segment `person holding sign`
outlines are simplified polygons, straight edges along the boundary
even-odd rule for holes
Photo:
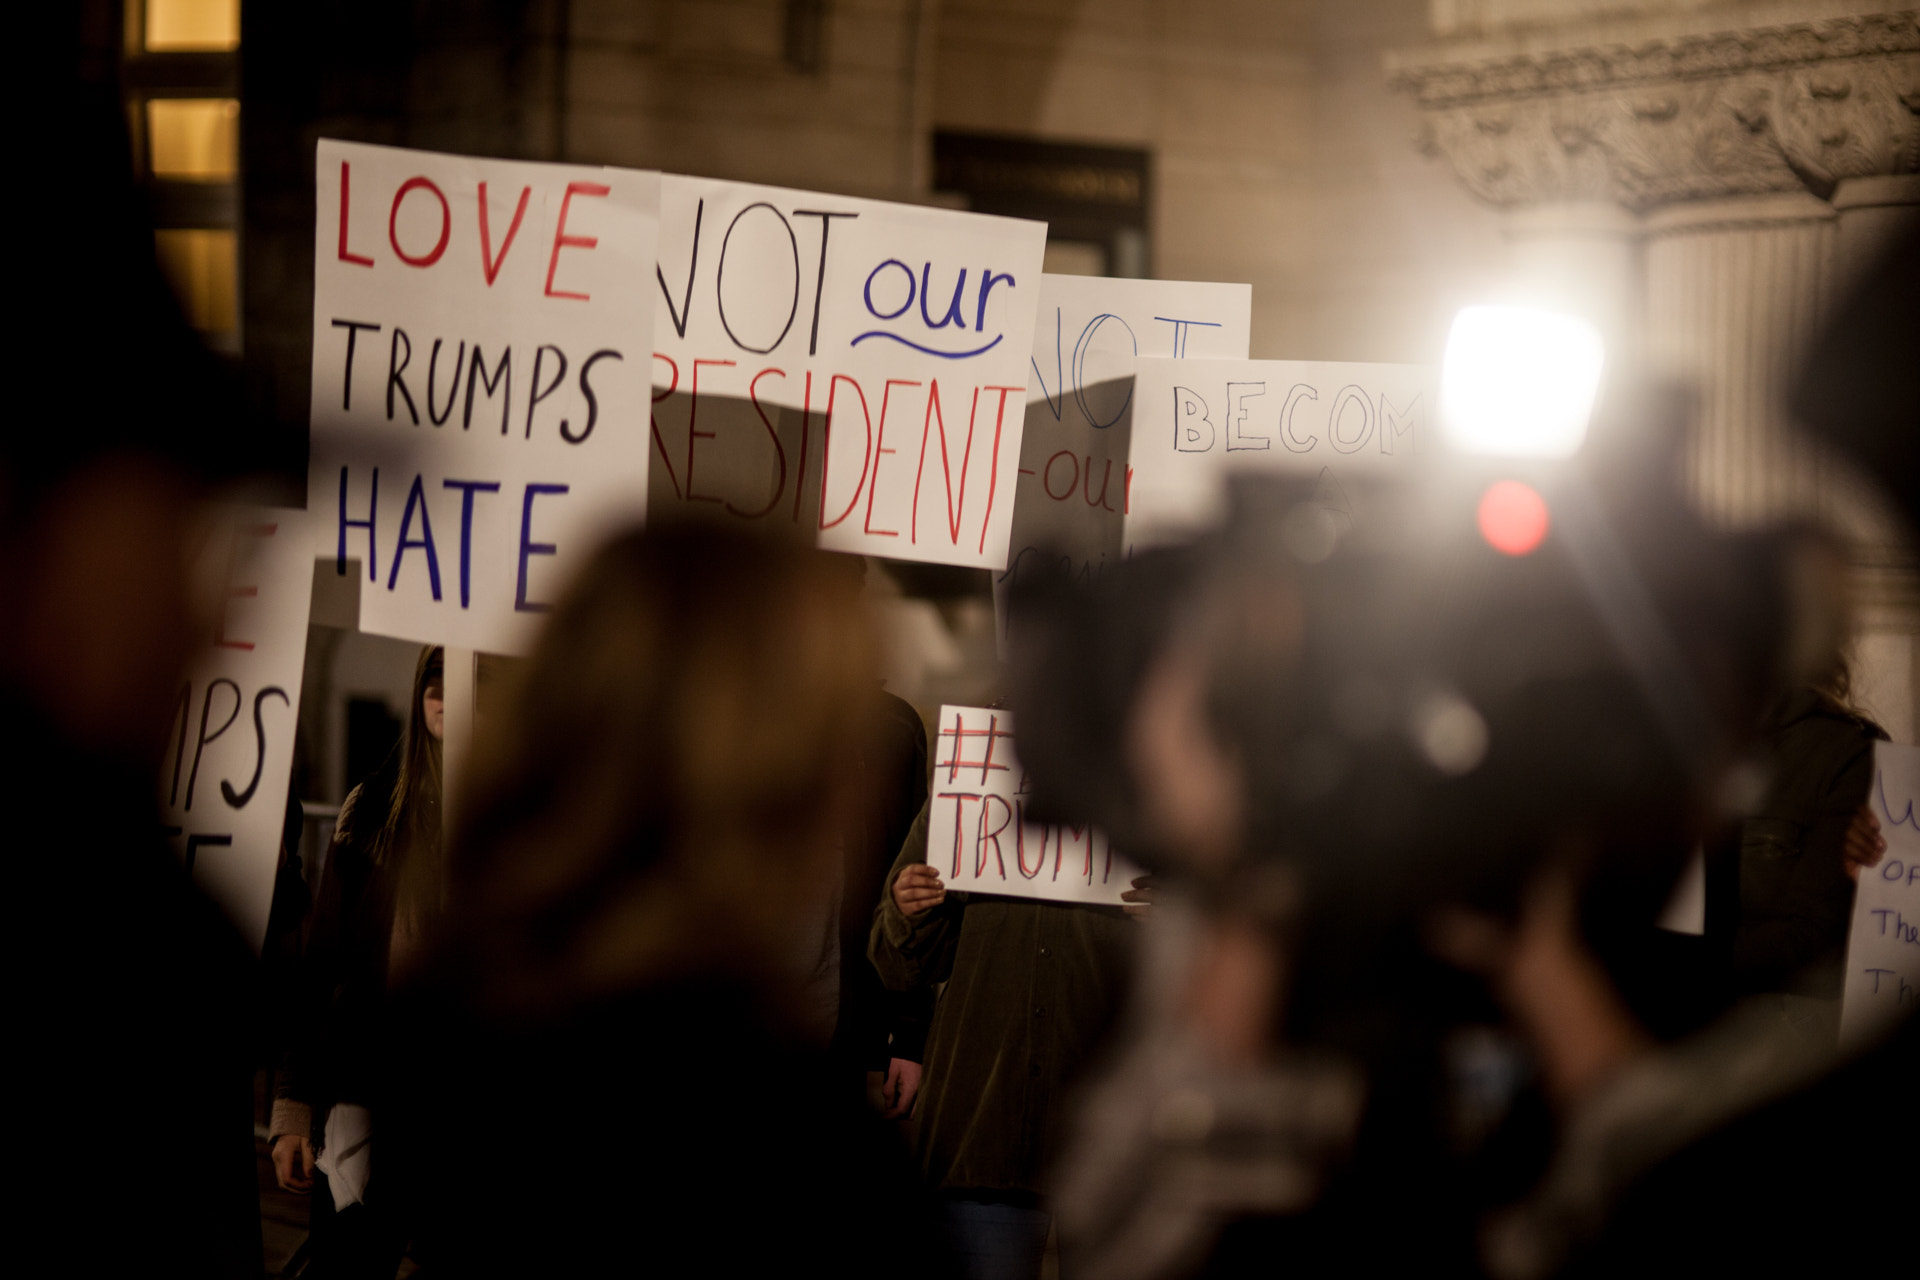
[[[849,764],[870,731],[875,651],[846,575],[812,551],[714,527],[670,526],[621,535],[590,559],[561,601],[501,714],[481,725],[464,804],[454,812],[446,925],[395,1017],[396,1086],[382,1115],[383,1164],[412,1196],[420,1255],[450,1275],[593,1275],[632,1272],[639,1252],[681,1245],[713,1275],[767,1274],[805,1258],[833,1276],[891,1276],[902,1258],[924,1250],[913,1182],[887,1128],[864,1105],[809,1023],[809,958],[821,947],[821,903],[839,898],[845,816],[859,801]]]
[[[372,1181],[371,1106],[381,1086],[389,1046],[383,1022],[388,989],[417,957],[421,941],[440,913],[444,892],[441,822],[442,739],[444,732],[443,649],[428,646],[418,655],[406,732],[379,770],[348,794],[341,810],[296,984],[302,1005],[290,1020],[290,1041],[278,1077],[269,1135],[276,1178],[286,1191],[312,1192],[315,1262],[351,1275],[392,1276],[406,1247],[405,1229],[383,1187]]]
[[[944,983],[927,1043],[925,1077],[917,1107],[919,1160],[924,1177],[942,1196],[950,1246],[968,1277],[1038,1277],[1050,1221],[1042,1200],[1043,1176],[1059,1150],[1066,1120],[1066,1094],[1120,1010],[1136,941],[1126,908],[1003,897],[951,895],[928,857],[929,812],[923,811],[897,857],[872,926],[868,953],[889,989],[911,992]],[[1137,883],[1124,900],[1143,910],[1152,892]]]
[[[1849,667],[1843,648],[1852,618],[1842,589],[1847,572],[1844,548],[1824,531],[1804,530],[1790,540],[1790,554],[1804,579],[1822,586],[1811,614],[1826,625],[1826,643],[1810,682],[1780,695],[1762,728],[1771,775],[1766,798],[1742,826],[1738,873],[1740,910],[1731,940],[1734,981],[1739,994],[1764,993],[1778,1001],[1789,1024],[1831,1046],[1837,1036],[1842,965],[1859,869],[1877,862],[1886,844],[1866,803],[1873,772],[1873,745],[1887,733],[1851,706]]]

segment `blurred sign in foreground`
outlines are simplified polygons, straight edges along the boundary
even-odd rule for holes
[[[1107,834],[1092,827],[1035,824],[1026,821],[1027,788],[1025,772],[1014,753],[1013,716],[1006,710],[942,706],[936,733],[927,859],[950,890],[1101,905],[1122,905],[1120,896],[1142,872],[1114,851]]]
[[[1850,932],[1842,1000],[1841,1045],[1849,1048],[1877,1038],[1903,1016],[1911,1016],[1920,1004],[1920,816],[1915,807],[1920,795],[1920,748],[1883,742],[1875,745],[1875,777],[1868,801],[1888,845],[1879,865],[1861,870]]]
[[[306,512],[241,506],[220,511],[203,551],[207,579],[220,583],[215,628],[192,659],[175,708],[175,720],[159,782],[165,831],[196,883],[222,908],[256,952],[263,945],[284,832],[306,646],[313,566]]]

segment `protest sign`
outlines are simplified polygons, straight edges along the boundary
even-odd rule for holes
[[[1840,1037],[1842,1047],[1849,1048],[1871,1041],[1920,1007],[1920,815],[1915,808],[1920,796],[1920,747],[1880,742],[1875,745],[1875,778],[1867,802],[1888,845],[1880,864],[1860,871],[1850,929],[1842,994]]]
[[[380,634],[507,653],[523,652],[566,577],[606,533],[643,516],[658,174],[488,160],[321,140],[318,149],[309,501],[318,553],[365,577],[359,624]]]
[[[1422,446],[1434,406],[1435,371],[1428,366],[1318,362],[1142,359],[1138,362],[1131,453],[1133,476],[1126,535],[1129,548],[1185,539],[1216,522],[1224,511],[1226,474],[1239,470],[1285,472],[1320,477],[1320,500],[1336,518],[1350,526],[1355,512],[1343,482],[1347,477],[1404,467]]]
[[[656,300],[650,505],[655,514],[701,515],[793,530],[828,549],[1000,569],[1006,558],[1045,229],[1041,223],[667,174],[662,180],[659,266],[648,296]]]
[[[198,885],[223,908],[256,951],[263,943],[283,836],[301,690],[314,562],[306,512],[251,507],[220,510],[202,552],[206,580],[220,584],[215,628],[194,655],[179,695],[159,785],[166,833]]]
[[[929,816],[928,860],[949,890],[1102,905],[1122,905],[1120,896],[1142,872],[1115,852],[1106,834],[1093,827],[1029,823],[1025,815],[1028,791],[1025,772],[1014,753],[1013,715],[1005,710],[942,706],[937,730]]]
[[[1010,555],[1006,569],[994,577],[996,608],[1004,628],[1006,590],[1045,554],[1077,578],[1095,574],[1123,556],[1123,524],[1131,483],[1129,454],[1135,398],[1134,371],[1137,357],[1245,358],[1249,346],[1251,287],[1246,285],[1047,275],[1041,278],[1039,317],[1035,326]]]

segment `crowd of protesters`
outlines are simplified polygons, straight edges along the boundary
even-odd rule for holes
[[[311,1275],[508,1275],[636,1272],[1039,1275],[1051,1235],[1061,1275],[1135,1277],[1393,1267],[1518,1277],[1737,1266],[1831,1270],[1914,1242],[1900,1214],[1858,1215],[1858,1205],[1911,1203],[1916,1026],[1843,1055],[1831,1025],[1852,881],[1886,846],[1863,807],[1876,727],[1849,704],[1843,665],[1736,659],[1677,731],[1659,707],[1623,722],[1624,763],[1597,746],[1564,774],[1543,765],[1572,704],[1541,704],[1553,730],[1493,716],[1493,764],[1528,771],[1525,801],[1492,816],[1465,782],[1408,819],[1282,791],[1311,735],[1282,732],[1315,697],[1316,629],[1340,597],[1217,574],[1133,663],[1110,752],[1136,824],[1122,834],[1161,874],[1123,909],[959,896],[926,863],[927,748],[918,716],[884,691],[852,561],[691,525],[619,536],[577,577],[478,743],[462,790],[442,796],[443,655],[422,651],[400,748],[349,796],[303,940],[270,1134],[276,1177],[314,1202]],[[100,252],[34,298],[85,299],[87,311],[41,333],[94,332],[140,375],[10,430],[0,474],[0,571],[11,606],[0,646],[0,720],[14,748],[27,1078],[21,1083],[32,1228],[128,1264],[217,1277],[261,1270],[247,1082],[261,997],[254,960],[159,838],[149,786],[194,622],[179,553],[195,507],[249,460],[216,370],[193,349],[114,183],[79,165]],[[1683,1012],[1664,1004],[1652,920],[1693,844],[1715,847],[1735,910],[1710,917]],[[1870,364],[1845,376],[1870,402],[1836,432],[1912,506],[1913,410]],[[1772,762],[1770,786],[1741,819],[1702,802],[1712,778],[1645,766],[1662,731]],[[1767,544],[1781,574],[1771,622],[1730,601],[1713,625],[1787,631],[1785,615],[1836,616],[1793,577],[1840,575],[1821,539],[1788,533]],[[1912,241],[1858,307],[1914,339]],[[35,357],[48,387],[78,386],[77,351],[48,337]],[[1363,873],[1400,882],[1361,910],[1348,882]],[[1049,693],[1027,681],[1013,705],[1040,725]],[[100,1223],[103,1182],[134,1207]],[[1648,588],[1653,605],[1698,586],[1675,578]],[[1601,685],[1615,702],[1650,697],[1644,684]],[[1483,822],[1497,868],[1468,845]],[[1338,865],[1290,848],[1348,849]]]

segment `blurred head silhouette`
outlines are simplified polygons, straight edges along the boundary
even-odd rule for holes
[[[455,835],[448,977],[482,1008],[549,1011],[696,974],[725,974],[772,986],[797,945],[805,909],[835,873],[845,767],[876,664],[853,584],[819,552],[765,542],[715,528],[688,526],[633,533],[612,542],[590,563],[558,606],[502,717],[486,726]]]

